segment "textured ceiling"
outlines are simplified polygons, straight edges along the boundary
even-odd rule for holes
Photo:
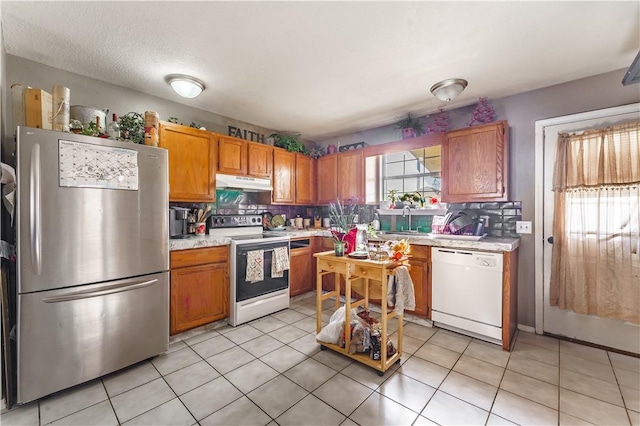
[[[475,103],[481,95],[494,99],[630,66],[640,47],[640,2],[265,2],[133,2],[121,1],[83,2],[14,2],[2,0],[1,10],[5,45],[7,53],[271,129],[301,132],[305,139],[316,141],[394,122],[398,116],[411,111],[422,116],[446,105],[428,93],[432,84],[447,78],[462,77],[470,81],[466,91],[446,107],[453,108]],[[172,72],[192,75],[206,82],[207,88],[200,97],[188,100],[177,97],[163,79]]]

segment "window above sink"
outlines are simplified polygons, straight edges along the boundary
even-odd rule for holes
[[[405,194],[420,194],[429,206],[429,200],[433,197],[440,199],[442,173],[441,144],[425,147],[379,155],[366,158],[366,204],[377,204],[381,201],[385,201],[390,190],[396,190],[398,198]]]

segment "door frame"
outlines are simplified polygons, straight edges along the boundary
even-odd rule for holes
[[[535,274],[535,334],[543,334],[544,297],[544,259],[543,255],[544,247],[544,146],[544,132],[546,127],[593,119],[597,119],[613,115],[632,113],[640,109],[640,102],[631,104],[563,116],[535,121],[535,154],[534,158],[535,170],[534,178],[535,188],[535,200],[534,204],[535,212],[534,232],[535,244],[534,270]]]

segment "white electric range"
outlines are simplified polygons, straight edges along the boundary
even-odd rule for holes
[[[223,236],[231,238],[230,255],[230,313],[228,323],[233,327],[289,307],[289,271],[285,270],[282,277],[271,277],[271,268],[274,248],[286,247],[288,252],[290,247],[289,237],[284,233],[263,233],[262,220],[261,215],[215,215],[210,218],[210,235]],[[246,280],[247,262],[247,253],[260,249],[263,253],[264,279],[257,282],[251,282]]]

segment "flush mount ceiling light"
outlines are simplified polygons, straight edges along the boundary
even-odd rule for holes
[[[183,97],[188,98],[195,98],[205,89],[205,85],[202,81],[190,76],[178,74],[175,74],[166,76],[166,80],[171,86],[177,94]]]
[[[439,82],[433,85],[430,90],[433,95],[439,99],[443,101],[449,102],[455,98],[467,87],[468,83],[466,80],[457,78],[455,79],[447,79]]]

